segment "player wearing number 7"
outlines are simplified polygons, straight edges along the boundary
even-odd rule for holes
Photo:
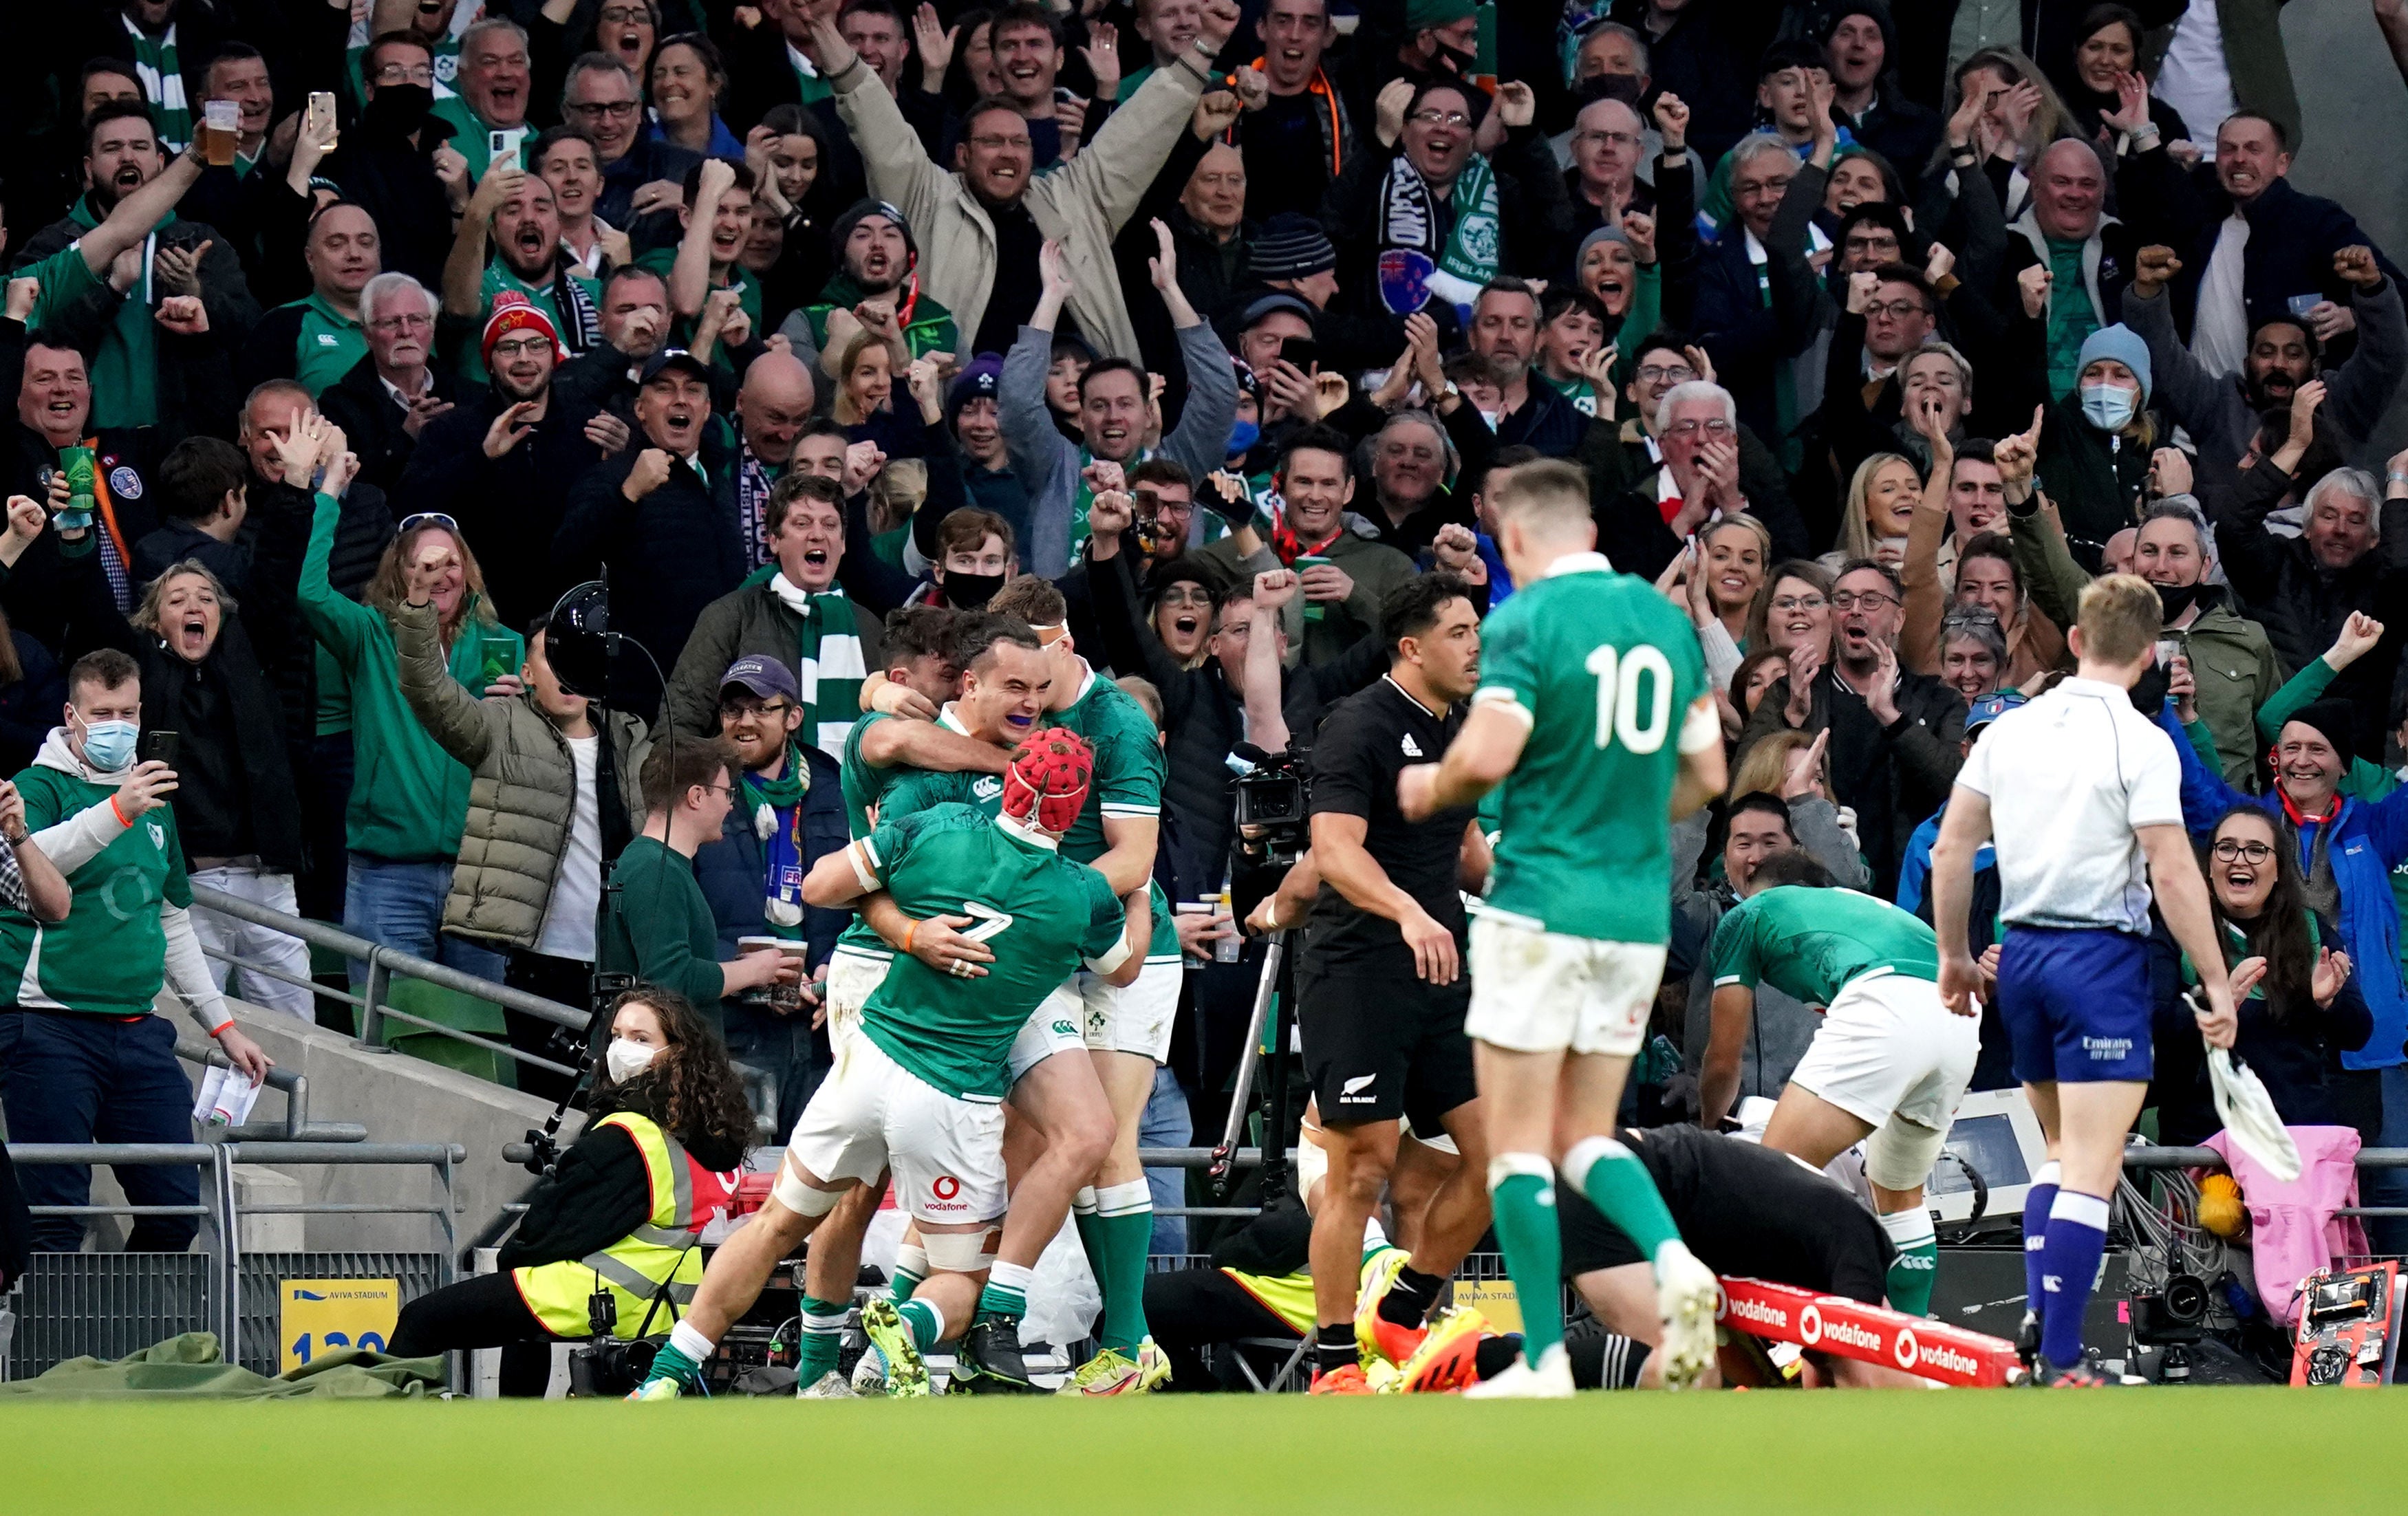
[[[1637,1245],[1655,1268],[1668,1388],[1694,1385],[1713,1358],[1716,1280],[1683,1242],[1644,1166],[1614,1137],[1619,1097],[1664,969],[1670,927],[1670,822],[1695,811],[1726,784],[1720,732],[1698,644],[1685,616],[1642,579],[1616,573],[1598,551],[1585,475],[1570,464],[1545,462],[1519,468],[1498,493],[1498,545],[1520,590],[1484,626],[1483,677],[1469,718],[1439,765],[1406,768],[1398,777],[1398,805],[1408,819],[1473,802],[1501,782],[1503,831],[1484,911],[1471,927],[1472,1002],[1468,1019],[1492,1156],[1488,1175],[1495,1223],[1525,1319],[1525,1361],[1466,1394],[1499,1397],[1569,1396],[1574,1389],[1561,1337],[1559,1237],[1552,1187],[1557,1171]]]

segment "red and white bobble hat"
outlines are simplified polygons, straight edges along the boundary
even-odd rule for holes
[[[1092,779],[1093,752],[1085,739],[1071,729],[1056,727],[1039,731],[1026,739],[1012,761],[1005,777],[1001,807],[1004,815],[1056,835],[1067,832],[1082,809]]]

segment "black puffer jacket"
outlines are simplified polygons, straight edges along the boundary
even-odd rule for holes
[[[280,692],[262,670],[242,620],[227,615],[208,656],[198,665],[187,663],[149,632],[137,632],[142,696],[150,725],[181,728],[179,820],[192,856],[206,856],[231,843],[208,843],[191,812],[198,805],[210,831],[222,837],[243,837],[268,871],[293,873],[304,865],[304,839],[297,790],[288,755],[285,714]]]
[[[635,1084],[604,1090],[591,1109],[583,1134],[565,1151],[552,1176],[538,1184],[527,1197],[528,1209],[509,1240],[501,1247],[496,1264],[503,1270],[587,1257],[624,1238],[651,1219],[652,1201],[648,1167],[635,1139],[620,1127],[596,1124],[606,1116],[624,1108],[662,1121],[658,1100],[641,1076]],[[713,1140],[701,1133],[672,1132],[695,1161],[717,1173],[739,1167],[744,1155],[741,1146]]]

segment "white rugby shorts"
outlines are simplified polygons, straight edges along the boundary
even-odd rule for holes
[[[1003,1114],[998,1102],[964,1099],[939,1091],[904,1069],[869,1037],[855,1032],[837,1055],[835,1066],[797,1121],[786,1151],[794,1163],[820,1180],[875,1183],[882,1172],[891,1171],[898,1204],[914,1219],[934,1223],[984,1223],[1002,1217],[1008,1206],[1007,1183],[1002,1153]]]
[[[1904,1190],[1924,1183],[1974,1071],[1980,1045],[1978,1018],[1951,1014],[1942,1004],[1936,983],[1895,972],[1863,976],[1844,985],[1828,1008],[1811,1044],[1790,1077],[1791,1082],[1875,1128],[1866,1144],[1868,1179],[1886,1189]]]
[[[1641,1050],[1668,955],[1665,945],[1612,942],[1546,931],[1528,920],[1490,909],[1476,916],[1470,925],[1471,1000],[1464,1029],[1469,1037],[1505,1050],[1532,1052],[1560,1051],[1632,1058]]]

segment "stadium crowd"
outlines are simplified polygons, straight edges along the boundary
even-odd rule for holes
[[[783,1140],[843,1055],[842,981],[896,954],[954,978],[996,961],[968,916],[894,920],[822,878],[924,771],[1009,811],[1022,739],[1071,726],[1089,749],[1101,821],[1046,827],[1126,902],[1140,985],[1078,953],[1107,1117],[1068,1101],[1035,1118],[1062,1170],[1053,1223],[1004,1228],[1002,1282],[1073,1212],[1105,1290],[1106,1390],[1150,1385],[1141,1258],[1187,1249],[1181,1174],[1139,1169],[1135,1150],[1217,1128],[1270,930],[1303,924],[1298,994],[1326,1183],[1310,1244],[1325,1376],[1353,1351],[1358,1224],[1408,1191],[1426,1211],[1380,1274],[1363,1338],[1403,1363],[1446,1268],[1487,1228],[1499,1183],[1463,1030],[1498,805],[1403,805],[1398,772],[1446,754],[1487,683],[1482,624],[1526,594],[1499,500],[1578,484],[1601,553],[1685,622],[1721,779],[1670,832],[1667,946],[1621,1114],[1638,1128],[1723,1118],[1790,1089],[1827,1008],[1775,970],[1732,969],[1763,890],[1836,882],[1971,940],[1985,998],[1956,1091],[2023,1083],[1996,1007],[2003,888],[1985,847],[1959,922],[1936,922],[1935,852],[1956,780],[1992,725],[2071,676],[2092,580],[2138,575],[2163,619],[2130,705],[2168,737],[2240,1008],[2238,1042],[2286,1119],[2408,1148],[2408,455],[2369,451],[2408,369],[2400,270],[2342,206],[2292,186],[2300,109],[2272,0],[98,0],[15,17],[6,74],[7,288],[0,362],[18,396],[0,579],[0,818],[29,887],[0,897],[0,1095],[15,1140],[184,1140],[189,1091],[147,1003],[165,981],[246,1068],[265,1063],[218,996],[312,1018],[303,945],[190,902],[193,882],[580,1007],[598,967],[680,995],[673,1043],[714,1025]],[[2148,929],[2157,1131],[2188,1141],[2218,1126],[2184,992],[2198,971],[2162,919]],[[1231,771],[1308,751],[1313,853],[1296,873],[1259,867],[1231,817]],[[605,701],[549,661],[555,602],[597,579],[624,637]],[[417,1013],[539,1053],[549,1026],[457,996]],[[1916,1172],[1874,1194],[1889,1259],[1930,1248]],[[547,1077],[440,1037],[403,1036],[409,1050],[552,1095]],[[126,1170],[137,1202],[190,1204],[191,1173]],[[82,1204],[88,1175],[28,1170],[36,1204]],[[1650,847],[1604,831],[1587,838],[1605,880]],[[2370,1],[2408,81],[2408,5]],[[939,1227],[906,1251],[923,1275],[962,1256]],[[148,1218],[145,1246],[189,1245],[189,1219]],[[38,1245],[75,1249],[81,1223],[50,1218]]]

